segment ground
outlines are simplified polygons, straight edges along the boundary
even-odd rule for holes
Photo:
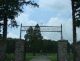
[[[47,57],[49,56],[47,56],[41,55],[43,56],[37,56],[35,57],[31,60],[29,61],[49,61],[51,60]]]

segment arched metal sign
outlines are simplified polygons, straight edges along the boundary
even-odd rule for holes
[[[43,32],[59,32],[61,35],[61,41],[63,39],[62,30],[62,23],[61,26],[38,26],[40,27],[40,31]],[[22,32],[28,30],[28,29],[30,26],[23,26],[21,23],[20,32],[20,40],[22,36]],[[30,27],[34,28],[36,26],[32,26]]]

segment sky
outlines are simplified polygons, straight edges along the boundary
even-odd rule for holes
[[[19,25],[22,23],[22,25],[27,26],[32,26],[38,24],[42,26],[60,26],[62,23],[63,29],[62,28],[63,32],[63,39],[68,40],[70,42],[72,42],[72,14],[71,5],[71,1],[69,0],[34,0],[35,2],[39,4],[39,8],[35,8],[31,6],[24,6],[23,10],[24,12],[18,15],[20,16],[16,17],[16,20]],[[8,37],[17,38],[21,37],[20,36],[20,27],[16,28],[12,28],[8,27]],[[42,33],[42,34],[45,39],[49,39],[56,40],[56,41],[60,39],[60,34],[58,33]],[[80,31],[79,33],[80,29],[78,27],[77,29],[77,39],[80,40],[79,36],[80,34],[79,35]],[[22,38],[24,38],[24,34],[22,34]]]

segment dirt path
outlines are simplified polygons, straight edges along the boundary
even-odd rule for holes
[[[46,56],[38,56],[34,58],[30,61],[50,61],[50,59]]]

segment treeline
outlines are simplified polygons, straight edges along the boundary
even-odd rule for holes
[[[50,40],[48,40],[44,39],[42,44],[41,44],[38,46],[36,46],[35,53],[41,53],[39,52],[48,53],[57,53],[58,43],[58,41]],[[15,53],[15,47],[16,49],[15,45],[16,41],[20,39],[16,39],[8,38],[7,41],[7,48],[6,53]],[[28,53],[33,53],[34,52],[33,45],[32,47],[29,41],[25,41],[25,46],[24,44],[25,52]],[[68,43],[67,46],[68,48],[67,49],[68,53],[71,52],[75,51],[73,49],[73,44]],[[79,42],[76,43],[79,44],[80,44],[80,40]],[[42,51],[39,50],[42,49]],[[37,44],[39,44],[38,42]]]
[[[42,40],[42,44],[37,43],[37,46],[33,47],[35,46],[31,46],[31,44],[29,44],[29,41],[26,41],[26,45],[25,43],[26,48],[26,52],[30,52],[43,53],[57,53],[57,48],[58,44],[57,46],[57,41],[46,40]]]
[[[58,46],[58,42],[54,40],[52,40],[44,39],[41,33],[40,26],[38,24],[34,27],[30,26],[26,31],[26,34],[24,35],[25,41],[24,39],[25,43],[24,48],[25,48],[25,52],[29,53],[32,52],[35,56],[35,53],[57,53]],[[14,53],[15,51],[15,44],[17,40],[20,40],[18,39],[14,39],[8,38],[7,41],[8,39],[7,44],[7,51],[5,52],[10,53]],[[73,51],[73,44],[70,44],[68,41],[67,46],[68,47],[67,50],[69,53],[72,49]],[[65,40],[64,39],[64,41],[65,41]],[[79,44],[79,43],[78,42],[78,44]]]
[[[35,49],[34,49],[33,45],[32,47],[29,41],[26,41],[24,46],[26,54],[27,53],[28,53],[32,52],[33,54],[34,50],[35,50],[35,53],[41,53],[39,52],[48,53],[57,53],[57,41],[47,40],[46,39],[42,41],[44,42],[42,44],[36,43],[39,45],[35,46]],[[16,49],[15,45],[16,41],[20,39],[13,39],[9,38],[7,41],[7,48],[6,52],[9,53],[14,53],[15,51],[15,47]]]
[[[57,42],[55,41],[44,39],[41,33],[41,29],[39,25],[37,23],[37,25],[33,27],[31,25],[26,31],[26,33],[24,37],[25,37],[26,45],[26,51],[29,52],[33,52],[34,54],[37,53],[44,53],[44,52],[46,53],[50,53],[55,52],[53,53],[57,52]]]

